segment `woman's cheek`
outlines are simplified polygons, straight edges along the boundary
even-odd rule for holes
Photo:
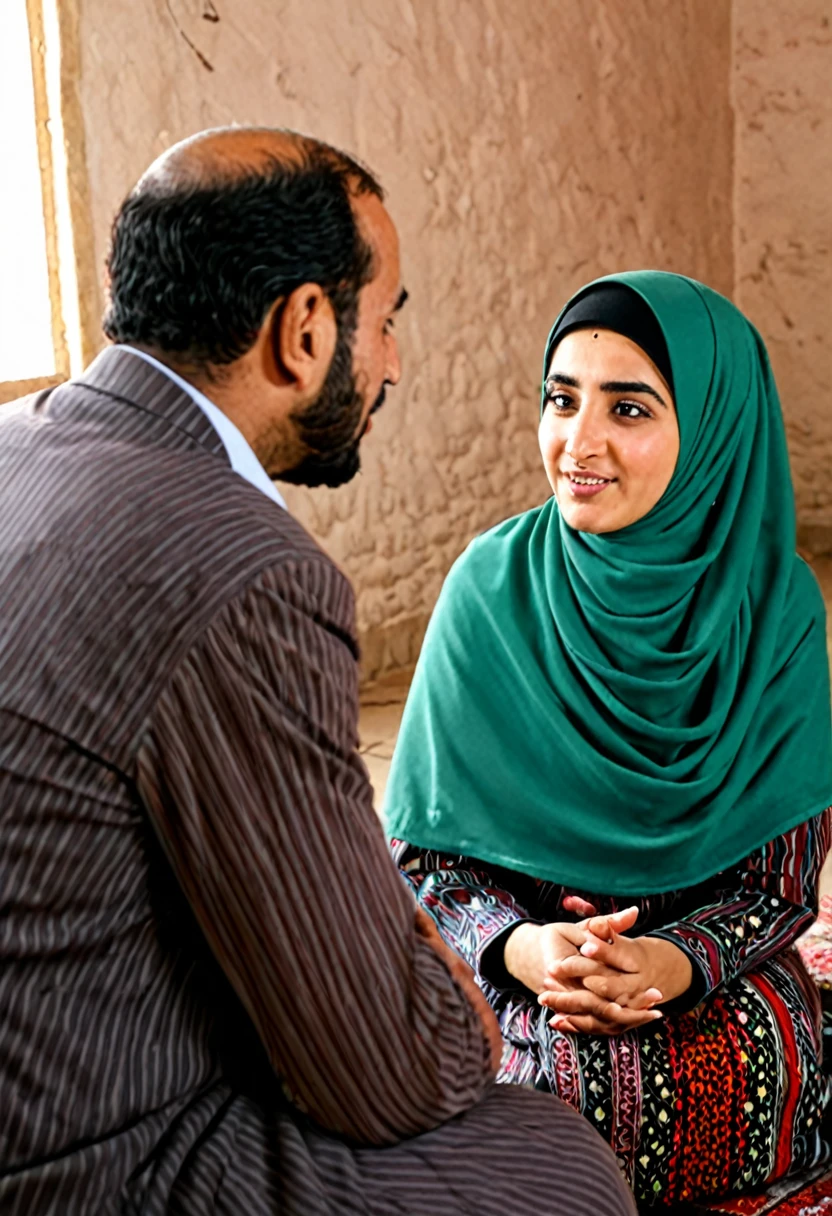
[[[563,443],[556,428],[553,424],[547,411],[541,422],[538,435],[540,449],[544,462],[548,468],[552,465],[557,463]]]
[[[644,436],[633,436],[633,441],[622,455],[622,462],[631,481],[640,486],[645,497],[651,500],[651,506],[658,502],[670,481],[675,465],[676,453],[665,435]]]

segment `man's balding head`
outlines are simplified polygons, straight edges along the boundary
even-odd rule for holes
[[[210,395],[240,427],[272,476],[312,483],[340,484],[358,469],[358,444],[374,401],[364,400],[369,390],[380,405],[384,384],[398,380],[398,357],[389,327],[400,292],[397,239],[377,180],[352,157],[320,141],[285,130],[240,127],[209,130],[175,145],[153,163],[124,202],[114,222],[108,266],[111,293],[103,329],[114,342],[132,345],[155,355],[200,386],[211,385]],[[364,313],[378,315],[378,337],[360,329],[359,304],[366,298]]]
[[[368,193],[382,199],[381,187],[367,170],[345,154],[311,138],[285,131],[259,128],[226,128],[203,132],[170,148],[150,166],[123,204],[115,220],[109,258],[110,302],[103,325],[111,340],[139,345],[170,355],[183,367],[210,378],[219,368],[245,353],[274,302],[305,281],[315,282],[348,305],[372,274],[372,254],[359,230],[352,203],[355,196]]]
[[[133,193],[148,190],[158,191],[217,187],[253,175],[271,173],[277,165],[301,170],[312,162],[328,162],[333,169],[346,175],[355,190],[383,197],[383,191],[373,176],[353,158],[322,142],[302,134],[282,129],[254,127],[228,127],[206,130],[181,141],[165,151],[143,174]]]

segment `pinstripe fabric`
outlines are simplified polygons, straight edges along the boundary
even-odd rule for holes
[[[68,1216],[97,1213],[507,1213],[526,1210],[612,1216],[633,1210],[610,1152],[576,1114],[548,1095],[493,1085],[479,1019],[437,955],[414,928],[414,902],[390,863],[363,766],[356,755],[357,679],[352,596],[348,583],[294,520],[233,472],[209,422],[177,386],[131,355],[109,350],[77,381],[9,408],[0,422],[0,1212]]]

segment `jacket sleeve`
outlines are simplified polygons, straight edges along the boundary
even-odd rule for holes
[[[476,1103],[491,1079],[490,1052],[481,1021],[433,947],[415,930],[416,904],[392,864],[373,805],[368,773],[357,754],[357,665],[348,632],[334,623],[352,615],[351,594],[343,576],[328,563],[307,560],[267,571],[205,629],[172,674],[148,721],[138,759],[138,790],[205,937],[254,1022],[273,1067],[291,1100],[323,1128],[362,1144],[382,1146],[430,1129]]]
[[[403,877],[412,888],[419,902],[433,917],[444,939],[469,964],[480,979],[499,992],[528,992],[526,988],[507,971],[503,959],[505,944],[512,931],[522,923],[545,923],[528,914],[524,905],[534,908],[536,900],[534,881],[521,874],[488,867],[483,862],[460,856],[452,857],[393,839],[391,843],[391,851]]]
[[[819,873],[830,844],[832,811],[828,810],[763,846],[736,868],[719,875],[713,882],[713,899],[674,922],[648,934],[673,942],[687,953],[694,966],[694,984],[690,991],[671,1004],[674,1013],[694,1006],[721,985],[759,965],[793,944],[817,914]]]

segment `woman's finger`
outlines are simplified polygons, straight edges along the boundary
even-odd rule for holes
[[[571,979],[567,977],[559,978],[550,975],[546,975],[542,981],[543,985],[540,991],[567,991],[576,989],[580,987],[583,981],[579,979]]]
[[[555,961],[549,968],[549,974],[553,982],[569,978],[582,978],[599,975],[616,976],[621,979],[623,974],[619,971],[608,967],[594,959],[585,957],[580,952],[566,958]]]
[[[590,934],[579,948],[581,955],[615,970],[626,972],[637,972],[642,964],[641,954],[633,939],[618,937],[611,943],[601,940]]]
[[[553,964],[548,972],[544,973],[539,991],[551,991],[570,990],[583,985],[600,995],[604,995],[612,999],[618,999],[618,993],[635,993],[638,989],[638,981],[636,976],[609,968],[577,954]],[[610,982],[600,987],[588,982],[589,978],[596,979],[603,979]]]
[[[614,1024],[606,1023],[591,1015],[576,1015],[569,1019],[562,1017],[552,1018],[549,1023],[552,1028],[562,1033],[601,1035],[611,1036],[625,1033],[628,1028]]]
[[[583,921],[577,924],[572,924],[565,922],[558,922],[558,928],[559,935],[577,949],[587,940],[586,921]]]
[[[592,917],[597,915],[597,908],[591,903],[576,895],[568,895],[563,898],[562,905],[564,910],[578,915],[582,917]]]
[[[575,991],[582,987],[583,981],[576,979],[565,979],[561,981],[557,981],[550,978],[543,981],[543,987],[539,989],[539,994],[550,992]]]
[[[656,1005],[661,1003],[664,999],[662,992],[654,986],[644,991],[633,995],[628,998],[628,1007],[635,1010],[642,1010],[651,1009]]]
[[[656,1020],[662,1017],[661,1012],[654,1010],[632,1010],[613,1002],[597,996],[584,987],[574,991],[541,993],[538,998],[538,1002],[556,1013],[566,1014],[567,1016],[585,1014],[594,1015],[602,1020],[621,1024],[626,1026],[641,1025],[648,1021]]]
[[[625,973],[609,969],[605,969],[598,974],[584,976],[580,982],[589,991],[606,1000],[632,1007],[634,998],[642,994],[646,986],[642,975]]]
[[[613,1001],[631,1009],[645,1009],[661,1002],[663,998],[661,991],[655,987],[644,988],[643,976],[637,975],[629,976],[616,972],[610,972],[606,975],[588,976],[581,981],[588,990],[605,999]]]
[[[574,1020],[563,1015],[556,1015],[549,1021],[549,1025],[554,1029],[564,1033],[577,1033],[579,1028],[576,1024]]]
[[[644,991],[644,979],[640,974],[623,972],[608,968],[602,964],[575,954],[552,965],[550,974],[544,977],[541,992],[572,990],[577,986],[582,985],[598,996],[618,1003],[632,1009],[644,1009],[661,1002],[663,997],[659,989],[651,987]]]
[[[589,932],[605,941],[613,940],[616,934],[624,933],[634,926],[638,918],[639,912],[637,907],[633,906],[615,913],[593,917],[587,921],[585,927]]]
[[[601,1035],[609,1037],[619,1036],[636,1027],[625,1026],[606,1022],[591,1015],[576,1015],[553,1028],[558,1030],[562,1033],[571,1033],[595,1035]]]

